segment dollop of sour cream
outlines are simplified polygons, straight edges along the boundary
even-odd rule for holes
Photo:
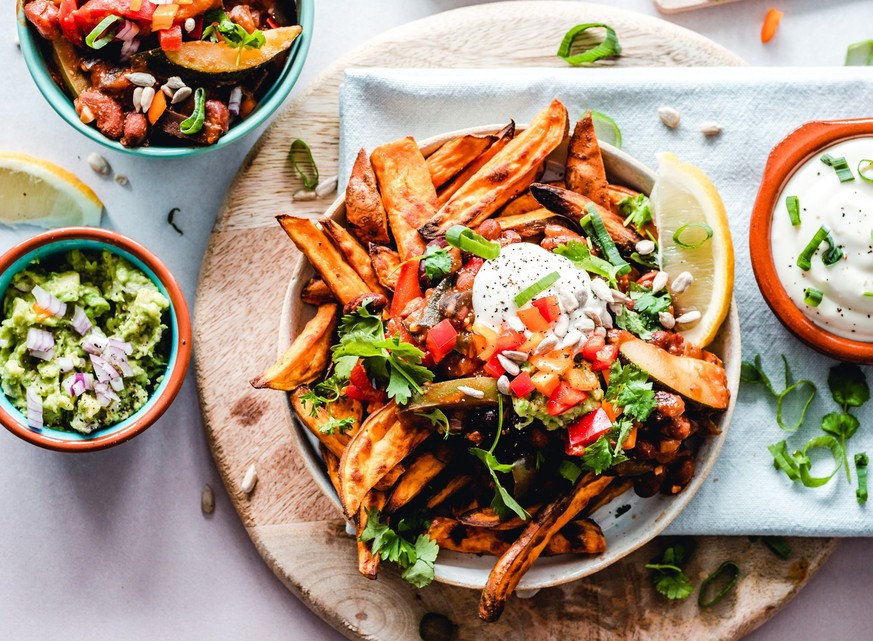
[[[560,276],[558,280],[534,298],[540,298],[552,295],[557,295],[563,312],[569,312],[564,302],[571,296],[578,302],[578,309],[583,310],[590,316],[599,316],[607,313],[606,302],[599,299],[592,293],[591,280],[587,272],[579,269],[569,259],[546,250],[536,244],[521,242],[502,247],[499,257],[484,263],[475,277],[472,292],[472,301],[477,324],[487,327],[496,332],[500,332],[503,326],[517,324],[511,320],[519,309],[514,299],[518,294],[552,272],[557,272]]]
[[[778,276],[793,303],[815,324],[836,335],[858,341],[873,342],[873,297],[864,293],[873,294],[873,185],[859,178],[857,168],[861,160],[873,158],[873,137],[843,141],[818,153],[801,165],[789,180],[781,193],[771,225],[771,241],[772,253]],[[828,226],[837,245],[843,249],[844,257],[829,267],[822,262],[822,254],[828,247],[823,243],[811,262],[811,269],[803,272],[797,264],[798,257],[822,225]],[[826,153],[836,158],[844,157],[855,176],[855,181],[841,183],[834,169],[822,162],[820,157]],[[798,196],[801,225],[792,226],[785,203],[788,196]],[[817,307],[806,304],[804,300],[806,288],[815,288],[823,293],[823,299]]]

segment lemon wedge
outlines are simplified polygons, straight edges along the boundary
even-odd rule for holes
[[[703,348],[713,340],[727,315],[732,298],[734,275],[734,253],[727,216],[721,197],[710,179],[697,167],[680,161],[674,154],[665,152],[658,155],[658,176],[650,197],[654,220],[659,232],[659,256],[661,269],[668,273],[676,318],[686,315],[690,322],[677,324],[676,329],[689,341]],[[672,290],[675,279],[686,271],[694,278],[691,285],[679,292]]]
[[[22,154],[6,152],[0,152],[0,224],[11,226],[32,225],[49,229],[70,226],[99,226],[104,205],[92,190],[71,173],[53,163]]]

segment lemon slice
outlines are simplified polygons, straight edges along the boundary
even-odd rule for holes
[[[676,318],[688,313],[699,312],[699,320],[676,325],[676,329],[689,341],[703,348],[713,340],[727,315],[732,298],[734,274],[734,253],[726,212],[720,196],[710,179],[697,167],[680,161],[673,153],[658,154],[658,176],[650,197],[655,225],[659,231],[659,257],[662,270],[669,273]],[[691,274],[693,282],[686,290],[678,293],[672,291],[673,282],[683,271]]]
[[[12,226],[23,225],[33,225],[49,229],[68,226],[99,226],[104,205],[92,190],[71,173],[52,163],[22,154],[6,152],[0,152],[0,224]]]

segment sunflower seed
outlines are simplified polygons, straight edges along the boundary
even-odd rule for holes
[[[121,186],[127,186],[129,183],[129,178],[124,174],[119,174],[115,176],[115,182]]]
[[[630,302],[632,298],[630,298],[622,292],[618,290],[612,290],[613,296],[616,302],[626,304]]]
[[[667,329],[671,329],[676,325],[676,320],[672,314],[668,312],[659,312],[658,316],[660,324]]]
[[[506,375],[501,375],[498,379],[496,384],[498,391],[502,394],[506,395],[510,395],[510,381]]]
[[[596,308],[590,307],[585,307],[584,312],[591,321],[596,325],[600,325],[601,324],[600,310]]]
[[[655,243],[651,240],[645,239],[636,243],[635,248],[638,254],[642,256],[646,256],[652,254],[656,247]]]
[[[214,512],[215,504],[215,498],[213,490],[209,484],[204,484],[201,495],[201,511],[205,514],[211,514]]]
[[[155,77],[151,74],[144,72],[133,72],[125,74],[125,78],[133,84],[139,87],[152,87],[156,82]]]
[[[338,186],[338,176],[333,176],[322,181],[316,186],[315,191],[319,198],[323,198],[335,192]]]
[[[623,304],[619,302],[614,303],[609,303],[607,306],[610,312],[615,315],[619,315],[623,312],[625,308]]]
[[[570,321],[570,317],[566,314],[561,314],[558,319],[553,330],[554,334],[560,338],[564,337],[569,329]]]
[[[665,106],[658,109],[658,115],[664,125],[670,128],[676,128],[680,123],[680,115],[678,111],[671,107]]]
[[[479,399],[483,398],[485,394],[483,390],[461,385],[457,387],[457,390],[468,396]]]
[[[292,201],[313,201],[318,198],[317,194],[314,190],[302,189],[292,194]]]
[[[669,274],[663,271],[659,271],[655,276],[652,282],[652,294],[657,293],[664,289],[667,285],[669,278]]]
[[[175,91],[171,88],[170,88],[168,84],[165,84],[161,86],[161,90],[165,95],[168,98],[172,99],[173,96]]]
[[[559,338],[553,335],[549,335],[540,342],[535,350],[535,354],[544,354],[549,352],[553,350],[557,347],[559,343]]]
[[[591,282],[591,289],[596,296],[600,299],[607,302],[615,302],[613,295],[607,283],[602,278],[594,278]]]
[[[134,90],[132,97],[132,101],[136,112],[141,112],[141,101],[143,92],[143,88],[138,86]]]
[[[184,24],[184,28],[187,33],[191,33],[196,27],[196,22],[194,18],[189,17],[185,20]]]
[[[582,338],[582,332],[577,329],[573,328],[566,335],[563,340],[561,344],[562,349],[570,347],[576,345]]]
[[[254,464],[251,464],[247,470],[244,476],[241,487],[242,492],[248,495],[253,491],[257,483],[258,479],[256,468]]]
[[[171,100],[171,104],[176,104],[185,100],[192,95],[193,91],[190,87],[182,87],[177,89],[173,95]]]
[[[593,320],[587,317],[585,317],[574,321],[573,325],[574,329],[578,330],[581,332],[591,331],[595,328],[595,324]]]
[[[674,280],[671,286],[672,291],[676,293],[681,293],[685,291],[690,287],[694,280],[693,276],[690,272],[686,271],[679,274]]]
[[[601,312],[600,317],[601,324],[603,328],[608,329],[613,328],[613,320],[607,309],[604,308]]]
[[[87,156],[87,161],[92,170],[101,175],[106,176],[110,175],[111,171],[111,168],[107,160],[101,155],[95,152]]]
[[[701,319],[701,311],[694,310],[685,313],[675,319],[677,324],[687,324],[695,322]]]
[[[716,136],[722,132],[721,126],[714,122],[705,122],[700,125],[700,130],[704,135],[709,136]]]
[[[502,353],[497,355],[497,359],[499,363],[509,375],[515,376],[520,373],[520,369],[518,363],[506,357]]]
[[[525,352],[516,350],[505,350],[500,353],[507,358],[517,363],[522,363],[526,361],[529,355]]]
[[[186,86],[185,82],[178,76],[169,77],[166,84],[172,89],[177,90]]]
[[[523,322],[516,316],[514,315],[509,317],[506,321],[510,328],[518,332],[524,332],[526,328]]]
[[[153,101],[156,94],[155,89],[151,86],[142,88],[142,92],[140,100],[140,106],[143,112],[147,112],[149,109]]]
[[[565,313],[570,313],[578,309],[580,303],[574,294],[570,291],[563,287],[559,289],[558,296],[561,307]]]
[[[605,327],[599,327],[595,328],[593,333],[598,336],[605,337],[607,333],[607,331]]]

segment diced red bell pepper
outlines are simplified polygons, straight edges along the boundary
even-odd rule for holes
[[[552,416],[557,416],[563,414],[587,399],[588,395],[586,392],[572,388],[570,385],[562,381],[555,389],[549,397],[547,404],[547,412]]]
[[[349,383],[342,391],[343,395],[353,399],[365,402],[376,401],[384,401],[386,397],[386,393],[373,387],[362,364],[360,362],[355,365],[350,374]]]
[[[598,409],[583,416],[569,425],[567,429],[568,441],[565,450],[568,455],[575,456],[581,456],[584,451],[585,447],[593,443],[610,430],[613,424],[608,415],[602,408]]]
[[[511,391],[518,397],[522,398],[526,396],[536,389],[528,372],[522,372],[514,378],[510,384]]]
[[[587,340],[582,350],[582,356],[586,361],[593,362],[597,360],[597,354],[605,345],[605,339],[601,336],[594,334],[592,334]]]
[[[77,46],[81,46],[83,42],[83,36],[80,30],[73,14],[78,8],[77,0],[61,0],[59,7],[58,17],[62,32],[66,39]]]
[[[397,283],[391,305],[390,312],[391,316],[399,321],[401,313],[409,302],[415,299],[423,296],[418,277],[418,260],[410,260],[401,265]]]
[[[443,319],[429,330],[426,339],[426,344],[434,362],[438,363],[450,353],[454,349],[458,333],[452,325],[449,319]]]
[[[612,345],[607,345],[597,352],[596,357],[591,366],[592,370],[599,371],[609,370],[612,364],[617,359],[619,346],[616,344],[610,344]]]
[[[505,373],[505,369],[500,364],[496,356],[506,350],[516,350],[525,340],[525,335],[510,328],[506,328],[500,333],[495,340],[494,349],[489,353],[485,354],[488,358],[484,367],[485,372],[491,376],[497,378]]]
[[[494,378],[498,378],[504,374],[505,370],[499,361],[496,355],[493,355],[486,363],[483,367],[483,370],[490,376]]]
[[[193,30],[187,35],[191,41],[198,41],[202,39],[202,35],[204,27],[204,17],[202,14],[195,17],[195,26]]]
[[[557,296],[549,296],[534,300],[531,304],[538,309],[540,313],[547,322],[551,323],[557,320],[561,313],[561,312]]]
[[[169,29],[159,31],[159,40],[160,48],[165,51],[179,51],[182,47],[182,30],[181,25],[175,24]]]
[[[524,324],[527,329],[532,332],[545,332],[549,330],[551,325],[543,316],[536,307],[526,307],[515,312],[519,318]]]

